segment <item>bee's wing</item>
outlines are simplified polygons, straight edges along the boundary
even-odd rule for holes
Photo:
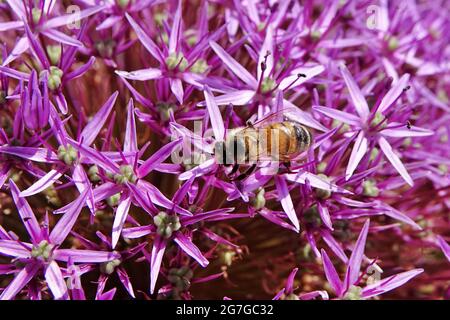
[[[287,107],[283,108],[278,110],[278,111],[270,113],[263,118],[253,123],[252,126],[256,128],[262,127],[275,122],[281,122],[285,120],[287,114],[296,112],[296,109],[291,107]]]

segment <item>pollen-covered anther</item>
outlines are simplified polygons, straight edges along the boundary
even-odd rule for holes
[[[62,161],[66,164],[68,165],[72,165],[78,158],[78,154],[75,148],[74,148],[70,145],[66,146],[62,145],[58,147],[58,159]]]
[[[160,211],[153,219],[153,221],[157,228],[157,234],[158,234],[166,239],[171,237],[173,233],[173,232],[177,231],[181,228],[181,224],[178,216],[174,215],[170,215],[163,211]]]
[[[130,165],[122,165],[120,168],[120,174],[115,174],[114,176],[114,180],[118,183],[123,184],[127,182],[135,183],[137,181],[137,177],[134,172],[133,167]]]

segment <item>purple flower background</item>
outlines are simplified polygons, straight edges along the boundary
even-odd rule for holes
[[[0,0],[0,299],[187,299],[450,299],[450,33],[450,3],[446,1],[333,0],[329,1],[259,0],[70,0]],[[229,130],[265,120],[275,114],[305,126],[314,138],[310,146],[288,164],[261,160],[252,171],[246,164],[234,168],[217,160],[215,147],[227,140]]]

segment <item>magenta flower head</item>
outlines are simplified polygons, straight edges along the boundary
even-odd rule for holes
[[[51,299],[92,300],[130,299],[159,300],[235,299],[313,300],[444,299],[450,298],[450,224],[448,214],[450,207],[450,67],[448,3],[427,1],[331,1],[227,1],[189,0],[27,1],[7,0],[0,3],[0,299],[46,300]]]

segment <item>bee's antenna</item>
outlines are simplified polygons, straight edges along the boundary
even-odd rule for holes
[[[301,78],[307,78],[307,75],[303,73],[298,73],[297,76],[297,78],[288,85],[284,90],[288,90],[289,89]],[[272,90],[272,92],[278,89],[278,88],[281,83],[280,81]]]

